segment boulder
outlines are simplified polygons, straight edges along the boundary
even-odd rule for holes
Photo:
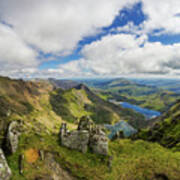
[[[88,148],[89,138],[89,132],[85,130],[79,130],[81,131],[74,130],[76,131],[72,131],[63,136],[61,136],[61,144],[66,147],[72,149],[78,150],[84,153],[86,153]]]
[[[95,125],[92,120],[88,117],[84,117],[86,116],[82,117],[78,125],[78,129],[70,132],[68,131],[66,123],[62,123],[60,130],[60,137],[61,145],[66,147],[72,149],[78,150],[84,153],[87,152],[88,146],[94,153],[104,155],[108,155],[108,139],[105,133],[103,132],[102,127]]]
[[[18,140],[21,133],[20,132],[20,124],[16,121],[14,121],[10,123],[8,128],[6,140],[6,147],[8,152],[12,154],[13,153],[15,153],[18,147],[18,141],[20,140]]]
[[[0,180],[9,180],[10,179],[12,174],[10,169],[5,158],[3,151],[0,149]]]
[[[92,150],[94,153],[104,155],[108,155],[108,139],[104,133],[103,131],[99,131],[99,133],[92,134],[90,138],[90,145],[89,145]]]
[[[78,130],[86,130],[90,132],[92,131],[94,124],[92,120],[91,120],[89,116],[85,116],[81,117],[81,118],[78,125]]]

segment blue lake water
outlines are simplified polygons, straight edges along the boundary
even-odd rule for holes
[[[127,108],[133,109],[133,110],[142,114],[148,119],[154,118],[159,116],[162,114],[160,112],[152,110],[145,108],[140,107],[136,105],[133,105],[129,103],[125,102],[119,102],[119,103],[122,107]]]
[[[115,136],[117,132],[122,131],[125,137],[128,137],[138,132],[137,131],[137,130],[131,126],[131,125],[124,121],[120,121],[114,125],[105,124],[105,126],[110,132],[109,136],[108,134],[109,139],[111,139]],[[146,117],[147,120],[160,116],[161,114],[160,112],[152,110],[145,108],[140,107],[136,105],[131,104],[126,102],[120,102],[113,100],[108,100],[112,103],[116,104],[120,104],[122,107],[131,109],[142,114]]]

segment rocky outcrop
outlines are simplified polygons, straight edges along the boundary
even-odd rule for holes
[[[91,133],[90,141],[89,145],[93,152],[97,154],[107,155],[108,153],[108,140],[105,133],[97,126],[96,126]]]
[[[107,138],[105,133],[102,131],[101,127],[94,124],[92,120],[88,117],[82,117],[78,125],[78,126],[77,130],[76,130],[69,132],[67,128],[66,123],[62,123],[60,131],[60,137],[61,145],[62,145],[68,148],[78,150],[84,153],[86,153],[88,149],[88,146],[94,153],[98,154],[107,155],[108,153],[108,138]]]
[[[8,165],[3,152],[0,148],[0,180],[9,180],[11,177],[11,171]]]
[[[75,149],[80,151],[84,153],[87,152],[88,145],[89,141],[89,132],[85,130],[81,130],[79,131],[72,131],[64,136],[61,137],[61,143],[62,145],[71,149]]]
[[[20,128],[20,123],[16,121],[14,121],[10,123],[8,128],[6,140],[6,147],[8,152],[11,153],[15,153],[18,147],[18,143],[20,134],[21,134],[20,132],[21,126]]]
[[[89,116],[83,116],[80,120],[78,126],[78,130],[86,130],[90,132],[93,130],[94,126],[94,124],[92,120],[91,120]]]
[[[56,162],[53,154],[48,152],[48,153],[45,154],[45,163],[47,167],[50,172],[49,178],[46,180],[50,180],[48,179],[53,180],[75,180],[75,178],[74,178],[66,171],[61,167],[59,163]],[[44,178],[42,179],[44,180]]]

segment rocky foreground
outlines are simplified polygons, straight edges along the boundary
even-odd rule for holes
[[[95,125],[91,119],[88,117],[84,116],[80,119],[77,130],[75,130],[69,131],[67,128],[67,124],[62,122],[59,134],[59,141],[61,145],[66,147],[70,149],[72,149],[85,153],[90,149],[92,152],[97,154],[102,155],[108,156],[108,140],[107,135],[103,131],[101,126]],[[18,146],[19,137],[23,128],[23,126],[20,122],[14,121],[9,124],[9,125],[6,138],[5,145],[6,154],[13,154],[17,152]],[[50,179],[55,180],[59,180],[59,178],[63,176],[62,175],[67,177],[69,176],[54,159],[53,153],[40,151],[38,152],[34,152],[35,154],[38,153],[37,156],[40,156],[48,168],[49,168],[54,172],[52,176],[53,177],[49,177]],[[8,165],[4,154],[2,149],[0,149],[0,172],[2,180],[9,180],[12,176],[11,170]],[[19,159],[19,173],[23,175],[23,162],[24,156],[20,154]]]

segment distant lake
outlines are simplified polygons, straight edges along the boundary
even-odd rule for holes
[[[148,119],[154,118],[159,116],[162,114],[158,111],[152,110],[151,109],[143,108],[139,106],[131,104],[127,102],[118,102],[114,100],[110,100],[110,102],[117,104],[120,104],[122,107],[131,109],[142,114]]]

